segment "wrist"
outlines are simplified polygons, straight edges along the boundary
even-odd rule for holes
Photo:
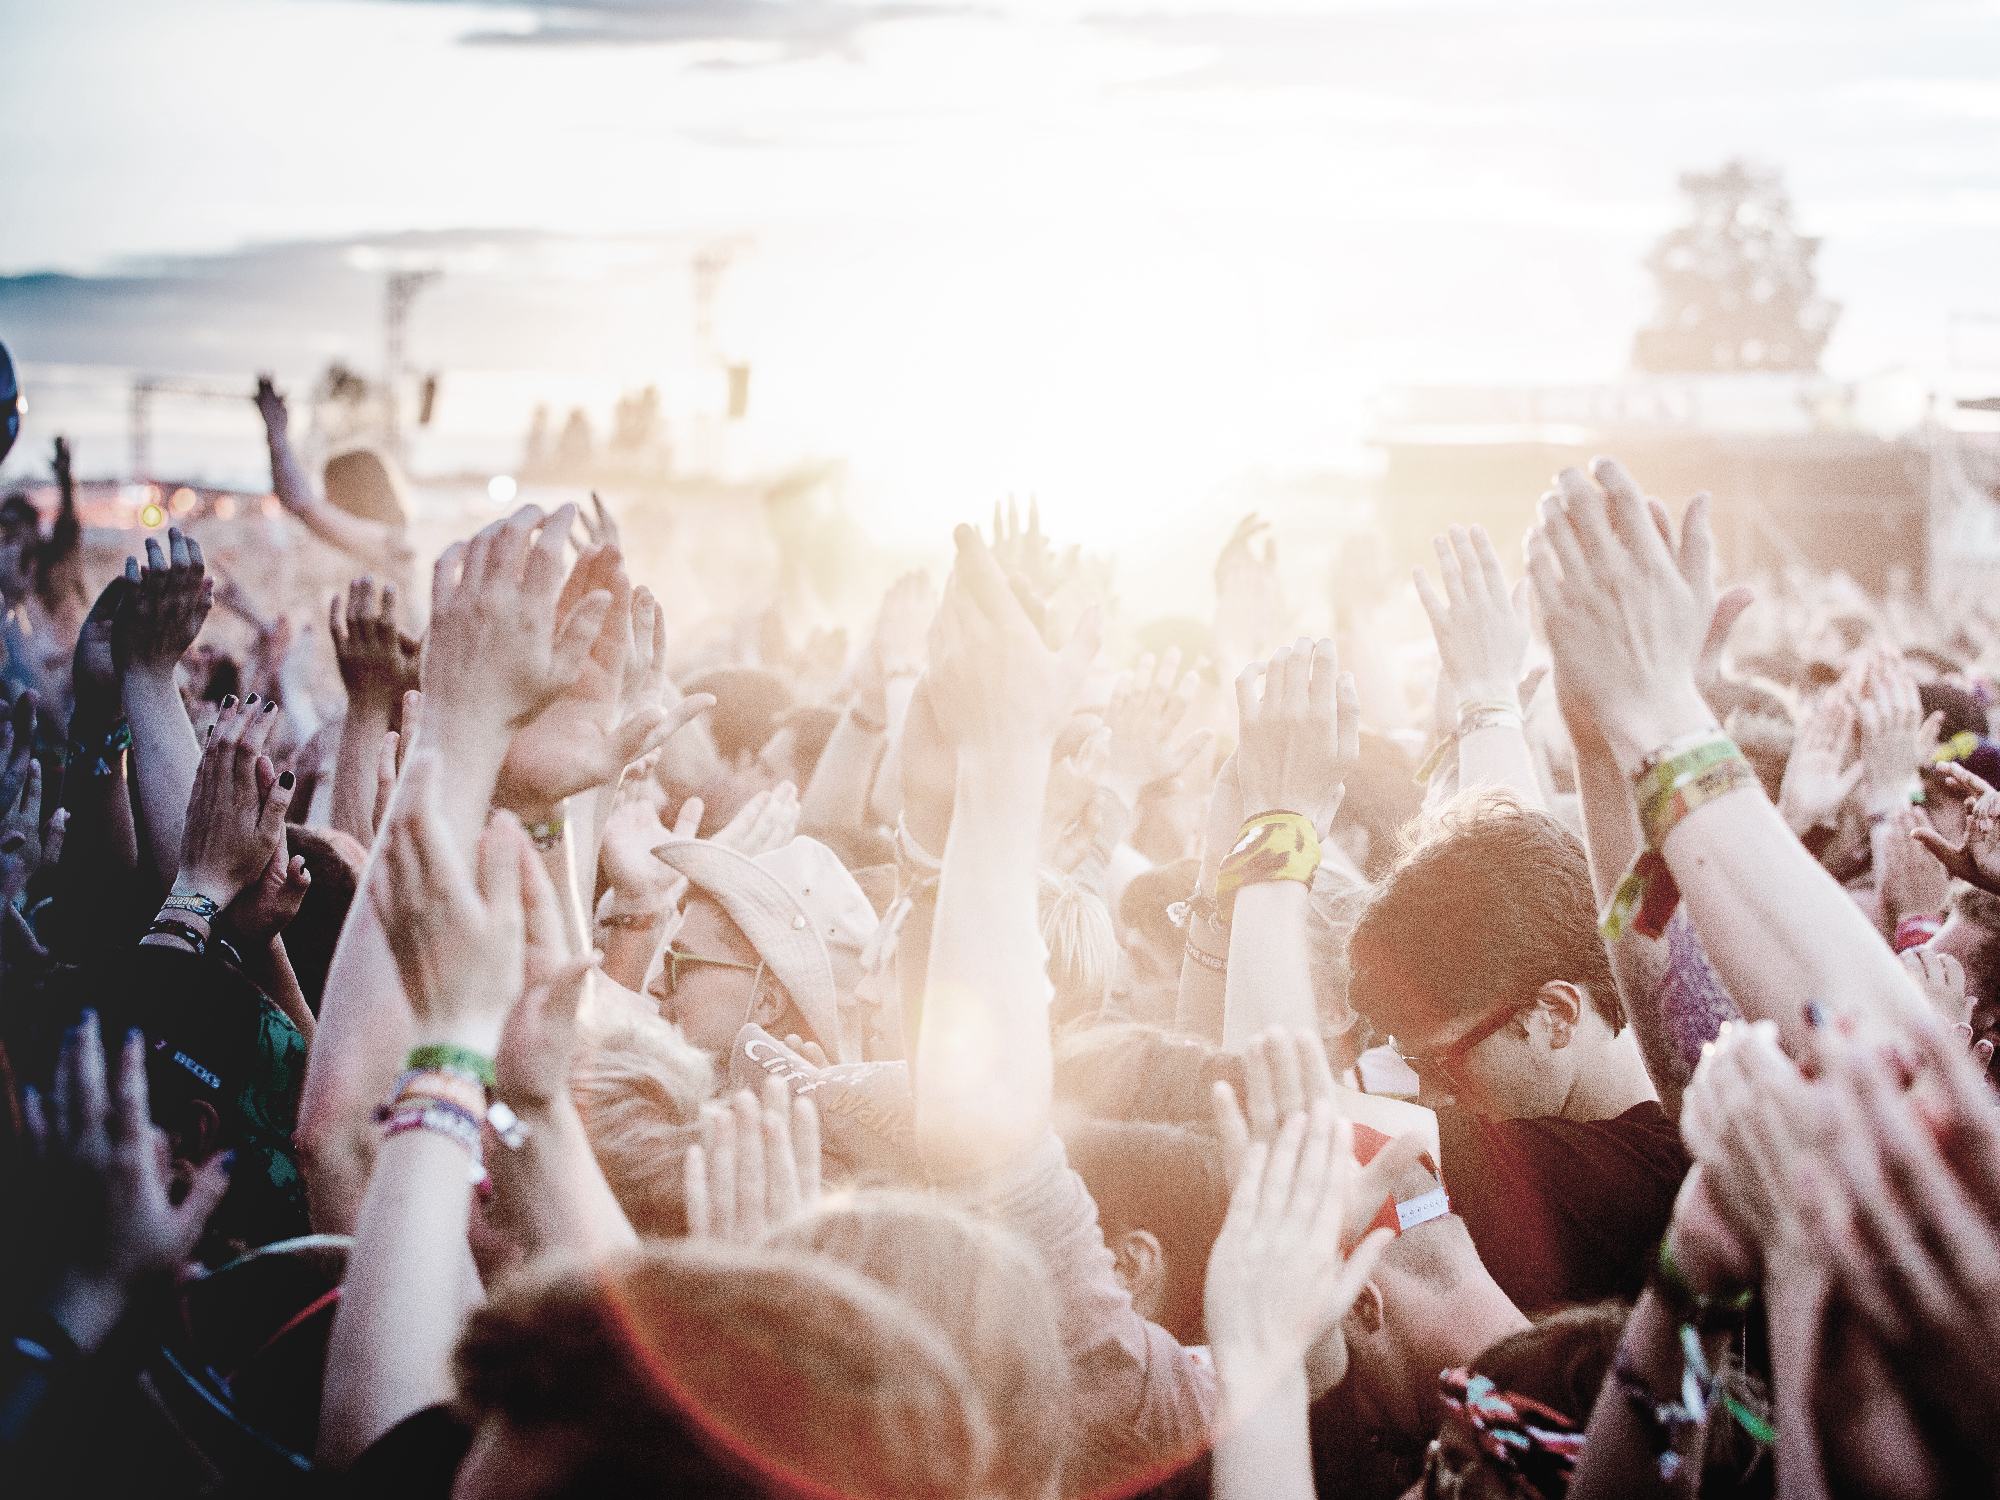
[[[1716,717],[1690,683],[1669,698],[1637,704],[1625,714],[1603,722],[1604,735],[1623,775],[1632,780],[1640,773],[1647,758],[1676,739],[1718,726]]]
[[[183,868],[170,887],[169,895],[198,897],[213,903],[219,916],[221,910],[227,908],[240,892],[242,887],[228,877],[209,871]]]
[[[122,1280],[109,1274],[91,1274],[73,1266],[66,1268],[44,1302],[44,1310],[83,1353],[89,1354],[104,1341],[122,1318],[130,1296]]]
[[[490,1018],[465,1016],[442,1019],[420,1018],[412,1034],[412,1051],[424,1047],[440,1047],[465,1049],[491,1061],[497,1053],[505,1020],[505,1013]]]

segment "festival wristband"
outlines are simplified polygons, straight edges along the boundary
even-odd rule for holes
[[[120,720],[100,741],[80,742],[73,739],[66,743],[63,763],[65,771],[79,770],[79,774],[95,778],[107,777],[115,772],[117,755],[132,745],[132,735],[128,720]]]
[[[487,1093],[483,1083],[457,1070],[433,1069],[408,1071],[403,1075],[382,1117],[387,1118],[411,1106],[419,1106],[430,1101],[449,1103],[476,1117],[484,1114],[487,1107]]]
[[[471,1076],[490,1089],[497,1085],[493,1059],[468,1047],[448,1043],[422,1045],[412,1048],[405,1058],[405,1070],[420,1072],[439,1070],[455,1071]]]
[[[186,912],[198,917],[205,922],[212,923],[223,908],[209,897],[196,893],[171,893],[162,903],[161,910],[173,910]]]
[[[543,853],[549,853],[560,847],[565,833],[566,819],[559,815],[543,822],[527,826],[525,830],[537,851]]]
[[[1216,901],[1224,916],[1231,916],[1237,895],[1246,886],[1286,880],[1309,885],[1320,863],[1321,853],[1317,834],[1310,820],[1300,813],[1273,810],[1246,819],[1235,845],[1223,859],[1217,882]]]
[[[1523,710],[1517,701],[1495,699],[1491,700],[1476,700],[1461,704],[1458,709],[1457,732],[1459,737],[1484,729],[1503,727],[1521,730],[1524,726]]]
[[[1227,961],[1205,952],[1190,940],[1185,945],[1185,952],[1200,966],[1213,972],[1225,973],[1227,969]]]
[[[1648,758],[1636,779],[1635,788],[1646,844],[1616,887],[1599,924],[1604,939],[1617,942],[1629,929],[1649,938],[1659,939],[1678,904],[1681,894],[1660,849],[1675,826],[1699,807],[1749,786],[1760,785],[1754,771],[1728,736],[1711,729],[1687,737]]]

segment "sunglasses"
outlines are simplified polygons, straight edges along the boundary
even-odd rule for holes
[[[667,986],[669,993],[677,993],[679,975],[683,967],[709,966],[735,969],[753,972],[758,976],[758,981],[753,981],[753,995],[765,966],[762,962],[750,963],[722,958],[709,957],[685,952],[670,942],[665,953]]]
[[[1467,1033],[1447,1046],[1429,1053],[1399,1054],[1401,1060],[1423,1079],[1434,1079],[1443,1084],[1446,1090],[1456,1094],[1463,1086],[1459,1073],[1467,1056],[1486,1040],[1504,1028],[1516,1017],[1534,1007],[1532,1002],[1512,1003],[1495,1008]]]

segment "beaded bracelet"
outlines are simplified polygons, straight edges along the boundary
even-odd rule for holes
[[[491,1196],[492,1188],[491,1179],[484,1166],[478,1118],[446,1101],[432,1101],[422,1107],[408,1108],[390,1116],[384,1123],[384,1140],[418,1129],[428,1131],[452,1140],[466,1150],[471,1158],[468,1180],[484,1199]]]
[[[1216,898],[1220,909],[1232,917],[1236,896],[1244,886],[1290,880],[1309,885],[1322,859],[1318,839],[1311,820],[1298,812],[1270,811],[1247,818],[1235,844],[1223,860],[1218,877]]]
[[[456,1071],[440,1070],[412,1070],[403,1074],[389,1104],[384,1108],[383,1119],[396,1113],[407,1105],[433,1100],[451,1103],[476,1117],[483,1116],[487,1107],[487,1095],[483,1084]]]

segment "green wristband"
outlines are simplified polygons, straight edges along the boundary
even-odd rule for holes
[[[427,1044],[412,1048],[405,1059],[406,1070],[425,1071],[451,1069],[478,1078],[488,1089],[497,1085],[494,1059],[469,1048],[452,1044]]]

